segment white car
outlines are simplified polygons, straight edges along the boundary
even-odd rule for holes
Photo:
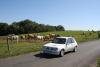
[[[78,45],[76,41],[73,37],[57,37],[51,42],[53,43],[48,43],[43,46],[43,53],[50,54],[58,55],[63,56],[64,56],[64,53],[70,51],[76,52],[77,50]]]

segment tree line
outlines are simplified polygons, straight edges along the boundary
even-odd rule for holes
[[[15,34],[22,34],[35,33],[43,32],[56,31],[64,31],[65,30],[63,26],[62,25],[54,26],[42,24],[40,24],[34,21],[32,21],[28,19],[25,20],[17,22],[14,22],[11,24],[10,25],[6,23],[0,23],[0,37],[2,35]]]

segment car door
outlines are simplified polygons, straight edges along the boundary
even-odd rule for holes
[[[75,47],[76,46],[75,41],[73,38],[70,38],[71,42],[71,49],[73,50]]]
[[[66,52],[69,51],[73,50],[72,49],[72,43],[70,38],[68,38],[66,42]]]

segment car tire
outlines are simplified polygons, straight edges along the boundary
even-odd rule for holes
[[[59,55],[61,56],[59,57],[63,57],[65,52],[63,51],[65,50],[61,50]]]
[[[76,46],[73,50],[73,52],[78,52],[76,51],[78,50]]]

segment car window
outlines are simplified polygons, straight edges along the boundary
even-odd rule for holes
[[[65,44],[66,40],[65,38],[56,38],[51,42],[54,43],[61,44]]]
[[[71,39],[71,43],[74,43],[74,39],[72,37]]]
[[[70,37],[67,41],[67,43],[71,43]]]
[[[71,38],[70,37],[67,41],[67,43],[74,43],[74,40]]]

